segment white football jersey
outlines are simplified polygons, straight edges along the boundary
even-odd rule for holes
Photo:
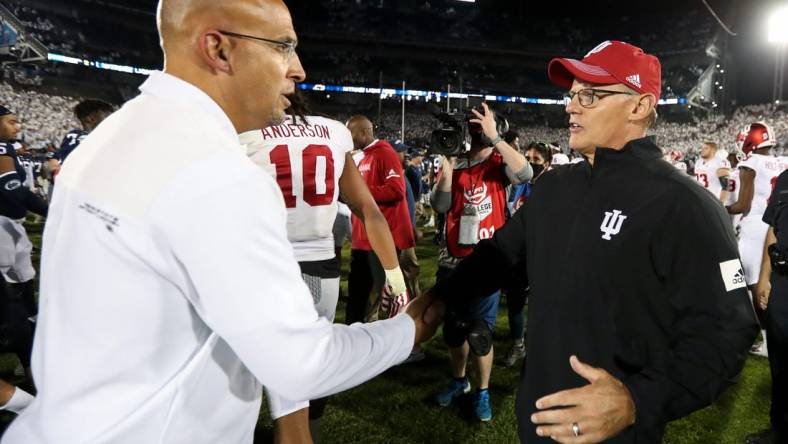
[[[282,192],[288,212],[287,225],[288,238],[293,246],[296,258],[300,262],[332,259],[335,255],[332,230],[337,211],[339,188],[338,183],[344,168],[346,154],[354,148],[350,131],[341,122],[318,116],[308,116],[306,125],[302,122],[295,123],[289,118],[281,125],[242,133],[239,138],[250,159],[274,177]]]
[[[740,186],[740,180],[739,173],[738,164],[736,169],[731,169],[729,176],[728,185],[728,194],[727,199],[725,203],[726,206],[732,205],[738,201],[738,198]]]
[[[722,168],[730,169],[730,165],[728,161],[717,156],[713,156],[709,160],[699,158],[697,163],[695,165],[695,177],[698,182],[718,199],[719,199],[722,191],[722,187],[718,178],[717,171]]]
[[[738,200],[739,192],[741,184],[740,177],[740,172],[737,164],[737,168],[731,168],[728,183],[728,194],[724,204],[726,207],[735,204]],[[740,227],[739,226],[742,216],[741,214],[733,214],[730,215],[733,228],[738,239],[739,235]]]
[[[769,155],[751,154],[738,164],[738,168],[746,167],[751,169],[755,172],[754,187],[754,193],[748,218],[750,215],[759,217],[763,215],[767,206],[769,198],[778,177],[781,172],[788,167],[780,158]]]
[[[788,169],[788,156],[784,156],[778,156],[778,161],[781,165],[782,170]]]

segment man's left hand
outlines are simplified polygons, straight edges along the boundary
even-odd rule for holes
[[[470,122],[473,123],[480,124],[484,135],[491,140],[495,139],[499,136],[493,112],[489,108],[487,104],[483,102],[482,107],[484,111],[483,115],[475,109],[472,109],[472,113],[476,116],[476,119],[471,119]]]
[[[576,356],[571,356],[570,365],[575,372],[587,380],[589,384],[584,387],[562,391],[543,397],[536,402],[536,406],[539,411],[531,416],[532,422],[538,425],[537,434],[541,436],[548,436],[559,443],[574,444],[598,443],[614,436],[635,422],[635,405],[628,390],[621,381],[615,378],[603,369],[593,367],[581,362]]]
[[[765,311],[768,307],[768,303],[770,295],[771,287],[770,282],[768,278],[761,277],[761,279],[756,283],[754,291],[754,298],[755,302],[761,310]]]

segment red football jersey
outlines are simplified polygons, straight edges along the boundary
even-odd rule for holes
[[[378,140],[363,150],[363,156],[358,162],[358,168],[379,208],[387,221],[397,249],[402,250],[415,246],[415,239],[408,208],[404,173],[400,159],[389,143],[382,140]],[[363,224],[359,218],[353,215],[352,220],[352,249],[371,251],[371,247]]]
[[[478,240],[491,238],[496,230],[500,228],[506,221],[506,186],[508,179],[505,174],[503,159],[499,153],[495,152],[485,161],[468,168],[454,168],[452,179],[452,204],[446,219],[446,240],[447,248],[452,257],[462,258],[469,255],[473,250],[473,246],[459,246],[460,220],[467,204],[475,207],[479,215]]]

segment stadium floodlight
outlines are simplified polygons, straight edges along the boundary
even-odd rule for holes
[[[785,50],[788,45],[788,29],[785,25],[788,21],[788,3],[784,3],[780,8],[776,9],[769,19],[768,24],[768,41],[776,44],[777,51],[776,54],[775,72],[773,86],[773,100],[781,100],[783,96],[785,73]]]
[[[768,31],[768,41],[771,43],[788,44],[788,29],[785,25],[788,21],[788,6],[783,6],[778,9],[770,16],[767,27]]]

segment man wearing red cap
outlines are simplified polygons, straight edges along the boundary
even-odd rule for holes
[[[482,241],[449,278],[432,290],[438,296],[482,297],[526,271],[531,285],[527,358],[516,405],[520,439],[528,444],[557,441],[564,443],[661,443],[666,423],[710,404],[738,376],[758,327],[748,301],[736,244],[726,212],[714,197],[662,159],[662,151],[645,132],[655,123],[661,76],[659,59],[625,42],[607,41],[594,48],[583,60],[553,59],[547,71],[554,84],[569,90],[566,105],[569,116],[570,147],[587,161],[545,172],[526,204],[490,240]]]

